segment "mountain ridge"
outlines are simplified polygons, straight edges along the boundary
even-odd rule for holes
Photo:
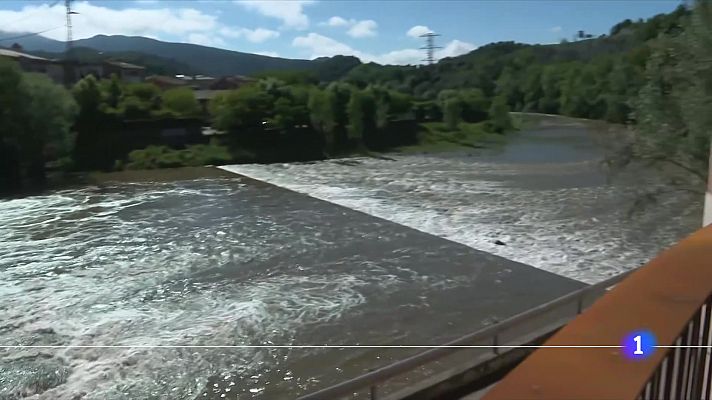
[[[318,75],[329,72],[321,70],[329,69],[333,63],[336,70],[347,70],[361,63],[356,57],[346,56],[337,56],[314,60],[282,58],[186,43],[170,42],[139,36],[111,35],[97,35],[90,38],[74,40],[73,47],[92,49],[98,52],[112,53],[118,56],[128,53],[142,53],[178,63],[197,73],[216,76],[233,75],[248,75],[268,71],[298,70],[315,71]],[[27,53],[53,54],[58,57],[64,52],[66,46],[65,42],[34,35],[22,37],[23,33],[0,32],[0,43],[8,47],[15,43],[20,44]]]

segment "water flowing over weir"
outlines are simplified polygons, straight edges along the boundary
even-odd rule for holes
[[[502,150],[431,156],[392,156],[393,160],[365,158],[306,163],[224,166],[225,170],[244,175],[357,210],[472,247],[587,283],[594,283],[645,263],[656,254],[699,227],[701,219],[701,200],[694,195],[679,191],[660,196],[640,210],[633,206],[645,191],[663,183],[657,172],[641,168],[631,169],[611,177],[600,167],[605,151],[597,142],[605,140],[595,127],[576,121],[555,119],[542,127],[524,132]]]
[[[437,344],[577,288],[578,283],[392,223],[286,190],[237,176],[231,179],[210,179],[164,183],[117,183],[0,202],[3,224],[0,235],[0,338],[2,345],[119,345],[123,346],[313,344]],[[95,399],[289,398],[410,354],[396,349],[241,349],[141,348],[0,349],[0,398]]]
[[[680,197],[666,198],[635,219],[622,219],[624,206],[643,179],[610,185],[596,169],[595,152],[583,133],[572,138],[555,131],[534,134],[544,139],[511,143],[505,152],[488,156],[396,157],[396,161],[365,159],[304,164],[231,166],[225,168],[331,201],[327,202],[240,176],[167,182],[118,183],[52,192],[44,195],[0,201],[0,343],[4,345],[200,345],[325,344],[340,345],[439,344],[579,288],[581,283],[543,270],[590,282],[634,265],[698,225],[695,204]],[[359,374],[417,351],[392,349],[218,349],[136,348],[0,349],[0,399],[253,399],[288,399]],[[539,269],[483,252],[475,248],[536,265]]]

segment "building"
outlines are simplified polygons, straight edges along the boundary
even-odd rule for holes
[[[21,46],[13,46],[15,50],[0,48],[0,57],[14,60],[23,71],[31,73],[39,73],[46,74],[49,78],[58,83],[62,83],[64,79],[64,69],[62,63],[59,61],[31,55],[21,52]]]
[[[136,83],[144,81],[145,75],[145,67],[132,64],[120,61],[105,61],[101,64],[102,72],[101,77],[108,78],[115,74],[121,81],[131,83]]]
[[[157,86],[163,90],[166,90],[180,87],[184,87],[189,86],[185,80],[176,77],[157,75],[152,75],[145,78],[145,82],[151,83]]]
[[[8,58],[16,61],[22,70],[26,72],[46,74],[49,78],[58,83],[64,83],[67,78],[71,82],[75,82],[89,75],[93,75],[98,78],[109,78],[115,74],[121,81],[132,83],[143,82],[145,75],[145,67],[124,62],[110,60],[99,63],[88,63],[73,61],[68,62],[55,59],[49,59],[29,54],[22,52],[22,47],[17,44],[13,44],[12,49],[0,48],[0,57]],[[65,70],[68,65],[72,66],[67,72],[65,76]]]
[[[211,85],[210,90],[231,90],[236,89],[247,84],[255,81],[255,79],[249,77],[238,75],[231,76],[225,76],[218,79]]]

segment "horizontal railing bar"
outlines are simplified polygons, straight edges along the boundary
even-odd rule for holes
[[[338,384],[298,398],[298,400],[313,400],[334,399],[372,386],[391,378],[402,374],[430,362],[444,357],[461,349],[454,347],[478,340],[488,338],[531,318],[539,315],[554,307],[562,305],[596,291],[605,290],[621,281],[633,271],[631,270],[590,286],[578,290],[533,308],[492,325],[466,335],[440,346],[450,346],[448,347],[437,347],[417,354]]]

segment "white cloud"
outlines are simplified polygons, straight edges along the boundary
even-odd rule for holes
[[[244,29],[245,33],[245,37],[250,41],[254,43],[260,43],[273,38],[279,37],[279,32],[267,29],[262,28],[258,28],[253,30]]]
[[[305,6],[314,2],[310,0],[292,0],[288,1],[270,0],[236,0],[235,2],[250,10],[255,11],[265,16],[275,18],[281,20],[284,28],[305,29],[309,26],[309,20],[303,9]]]
[[[376,31],[378,25],[375,21],[371,20],[363,20],[355,23],[347,32],[348,35],[355,38],[371,37],[376,36],[377,32]]]
[[[448,57],[453,57],[464,54],[468,53],[477,48],[474,44],[457,40],[451,40],[442,50],[436,51],[435,55],[437,59]]]
[[[87,38],[99,34],[116,35],[114,34],[152,36],[158,36],[165,34],[181,36],[191,33],[206,33],[214,30],[218,25],[216,17],[191,8],[167,9],[169,8],[153,9],[135,8],[113,9],[101,6],[97,6],[85,1],[73,3],[73,8],[78,14],[72,17],[74,37],[78,39]],[[51,7],[47,4],[37,5],[27,5],[18,11],[0,10],[0,25],[5,30],[19,32],[36,32],[43,31],[56,26],[63,27],[65,23],[65,10],[63,5],[58,3]],[[64,40],[66,35],[63,29],[55,29],[46,32],[43,36],[59,40]]]
[[[73,8],[78,14],[72,17],[74,38],[79,39],[88,38],[99,34],[141,36],[159,39],[170,36],[183,38],[186,42],[214,47],[227,47],[226,38],[239,38],[255,43],[260,43],[280,36],[279,32],[263,28],[250,29],[244,28],[233,28],[222,25],[215,16],[192,8],[133,8],[113,9],[84,1],[73,3]],[[0,10],[0,25],[4,30],[18,32],[38,32],[48,30],[41,35],[58,40],[65,40],[65,9],[61,2],[51,7],[47,4],[27,5],[18,11]]]
[[[280,33],[276,31],[262,28],[253,29],[241,28],[237,29],[226,27],[224,27],[219,30],[219,33],[223,36],[231,38],[244,38],[254,43],[260,43],[270,39],[276,38],[280,36]]]
[[[305,36],[299,36],[295,38],[292,43],[293,46],[308,49],[311,53],[311,58],[315,58],[325,56],[331,56],[339,54],[346,55],[355,55],[355,50],[345,44],[328,37],[312,32]]]
[[[381,54],[372,54],[363,52],[355,49],[346,44],[325,36],[313,32],[303,36],[299,36],[294,39],[292,43],[294,47],[302,48],[308,52],[308,57],[313,58],[338,55],[353,55],[365,62],[376,62],[382,64],[397,64],[401,65],[414,64],[421,64],[425,54],[419,49],[404,49],[396,50]],[[442,49],[435,54],[436,58],[451,57],[463,54],[473,50],[477,47],[470,43],[457,40],[453,40]]]
[[[345,19],[339,16],[333,16],[326,21],[319,23],[320,26],[339,27],[348,27],[347,34],[354,38],[372,37],[377,35],[378,24],[373,20],[365,20]]]
[[[347,26],[349,25],[349,21],[341,17],[337,16],[333,16],[326,22],[322,23],[322,25],[325,25],[333,27],[338,27]]]
[[[431,29],[426,26],[420,25],[416,25],[409,29],[406,34],[411,37],[419,37],[424,34],[428,33],[433,32]]]
[[[560,26],[556,26],[554,27],[553,27],[549,30],[553,33],[558,33],[562,32],[563,28]]]
[[[192,33],[188,35],[187,40],[190,43],[204,46],[215,47],[225,47],[226,45],[225,41],[221,38],[215,35],[210,34],[198,33]]]
[[[376,57],[373,61],[383,64],[408,65],[413,65],[422,63],[422,59],[425,57],[422,51],[417,49],[402,49],[389,52]]]

